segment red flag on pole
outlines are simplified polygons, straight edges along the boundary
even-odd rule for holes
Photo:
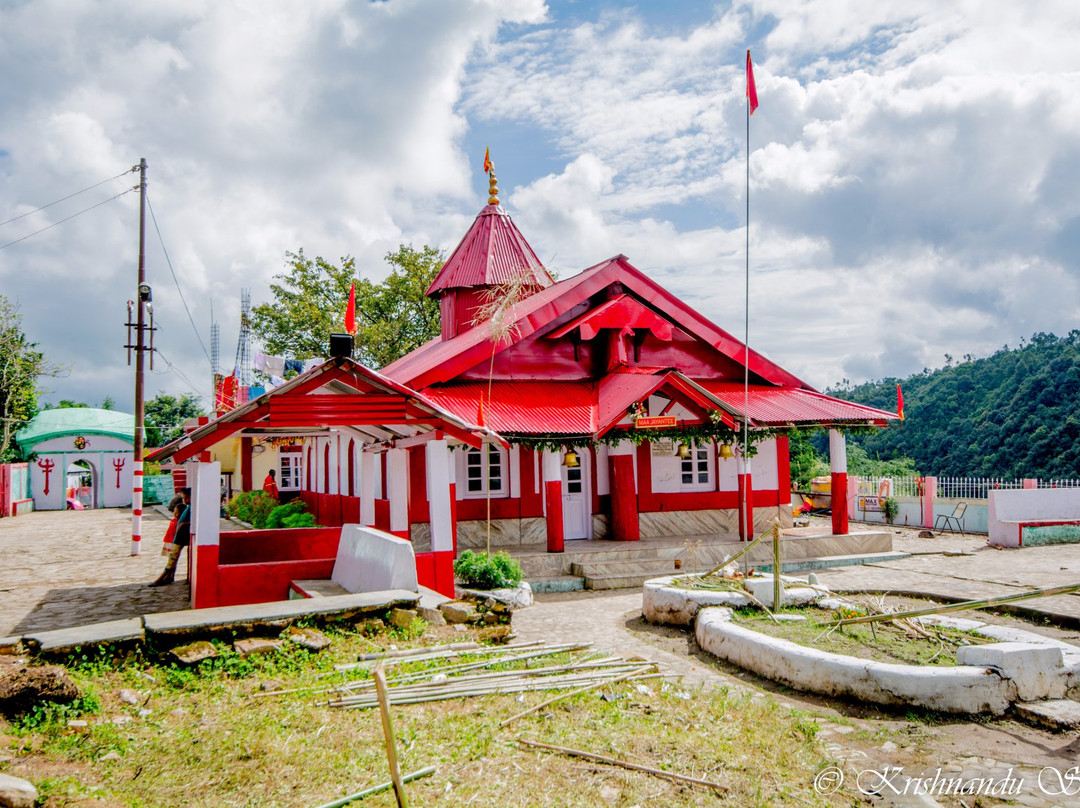
[[[493,165],[490,160],[489,151],[489,147],[485,147],[485,154],[483,166],[483,170],[487,175],[492,171]]]
[[[897,413],[900,421],[904,421],[904,405],[902,391],[899,382],[897,385]]]
[[[746,95],[749,105],[749,111],[751,116],[759,105],[753,71],[750,51],[748,48],[746,59]]]
[[[355,282],[353,282],[350,287],[348,302],[345,317],[345,331],[350,334],[355,334],[356,330],[355,315]]]

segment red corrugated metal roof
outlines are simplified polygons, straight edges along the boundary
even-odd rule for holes
[[[476,421],[483,398],[486,426],[499,432],[517,434],[585,435],[602,435],[625,417],[631,405],[645,400],[654,393],[661,392],[679,399],[691,407],[699,407],[703,413],[717,405],[704,400],[697,400],[685,389],[694,384],[679,373],[667,371],[654,376],[614,372],[595,382],[518,382],[496,381],[489,387],[487,382],[466,382],[430,388],[424,391],[426,397],[437,405],[464,418]]]
[[[631,265],[625,255],[618,255],[530,296],[513,308],[509,319],[514,323],[514,343],[548,327],[580,303],[616,282],[621,283],[625,290],[665,315],[687,333],[711,345],[723,355],[742,363],[745,351],[741,342],[721,329]],[[486,323],[481,323],[449,340],[433,340],[384,368],[382,372],[404,384],[419,388],[450,382],[462,373],[490,358],[492,347]],[[751,376],[780,385],[809,388],[806,384],[752,348],[749,352]],[[496,350],[506,350],[507,344],[502,342]]]
[[[485,425],[494,430],[507,433],[592,435],[596,430],[597,394],[594,384],[584,382],[493,382],[489,398],[487,382],[470,382],[426,389],[425,396],[438,406],[464,417],[467,412],[471,421],[477,420],[481,398],[484,402]]]
[[[621,373],[612,373],[599,381],[598,422],[602,430],[622,420],[631,405],[642,400],[664,384],[667,374],[655,376]]]
[[[428,296],[446,289],[505,284],[525,273],[531,276],[537,287],[545,288],[555,283],[524,237],[501,206],[497,204],[489,204],[478,215],[470,228],[452,253],[427,291]]]
[[[810,390],[786,387],[767,387],[751,385],[749,389],[749,417],[754,422],[765,424],[801,423],[878,422],[898,419],[895,414],[858,404],[841,400]],[[699,384],[740,415],[745,412],[744,386],[738,383],[697,380]]]

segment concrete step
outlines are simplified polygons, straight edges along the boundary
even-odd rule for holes
[[[684,545],[656,546],[637,546],[632,542],[612,542],[613,548],[609,550],[593,550],[582,552],[574,552],[574,542],[566,542],[564,553],[552,554],[545,550],[523,552],[511,550],[511,554],[519,561],[527,579],[553,576],[553,570],[560,567],[568,571],[573,563],[588,563],[593,564],[611,561],[625,561],[666,559],[670,561],[680,557],[686,564],[692,552]],[[727,545],[701,546],[693,551],[700,564],[716,564],[724,557],[733,553],[738,545]]]
[[[828,556],[792,560],[781,562],[782,572],[810,571],[836,567],[878,563],[909,558],[910,554],[897,551],[889,552],[850,555]],[[755,568],[762,572],[771,572],[773,565],[769,564],[754,564]]]
[[[527,580],[535,594],[577,591],[585,589],[585,578],[571,575],[553,576]]]
[[[587,578],[608,575],[617,575],[632,574],[637,572],[650,573],[654,577],[661,575],[674,574],[688,567],[678,559],[659,558],[643,558],[639,559],[618,560],[597,562],[590,560],[572,563],[571,568],[571,574]],[[676,566],[676,560],[681,562]]]
[[[1013,709],[1017,716],[1028,723],[1053,730],[1062,732],[1080,729],[1080,703],[1067,699],[1032,702],[1015,702]]]

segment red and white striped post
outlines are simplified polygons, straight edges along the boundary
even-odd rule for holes
[[[545,450],[542,456],[542,476],[544,484],[547,545],[548,552],[563,552],[564,548],[563,501],[562,490],[561,453]]]
[[[830,464],[831,470],[831,504],[832,530],[835,535],[846,535],[849,531],[846,437],[843,432],[835,429],[829,429]]]

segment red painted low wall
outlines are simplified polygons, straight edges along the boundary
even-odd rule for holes
[[[340,527],[320,527],[316,528],[298,528],[271,530],[229,531],[220,533],[219,566],[242,564],[296,561],[315,559],[336,558],[341,532]]]
[[[361,501],[359,497],[341,496],[341,520],[342,524],[360,524],[360,515]]]
[[[336,558],[225,565],[218,566],[217,583],[217,606],[227,606],[287,600],[289,587],[293,580],[324,579],[331,577]]]
[[[320,493],[318,496],[318,518],[317,523],[323,526],[332,527],[340,527],[342,524],[341,509],[341,496],[336,494],[328,494]]]
[[[417,577],[419,585],[432,589],[443,595],[451,598],[455,597],[455,585],[453,565],[454,561],[454,552],[445,552],[416,554]]]

